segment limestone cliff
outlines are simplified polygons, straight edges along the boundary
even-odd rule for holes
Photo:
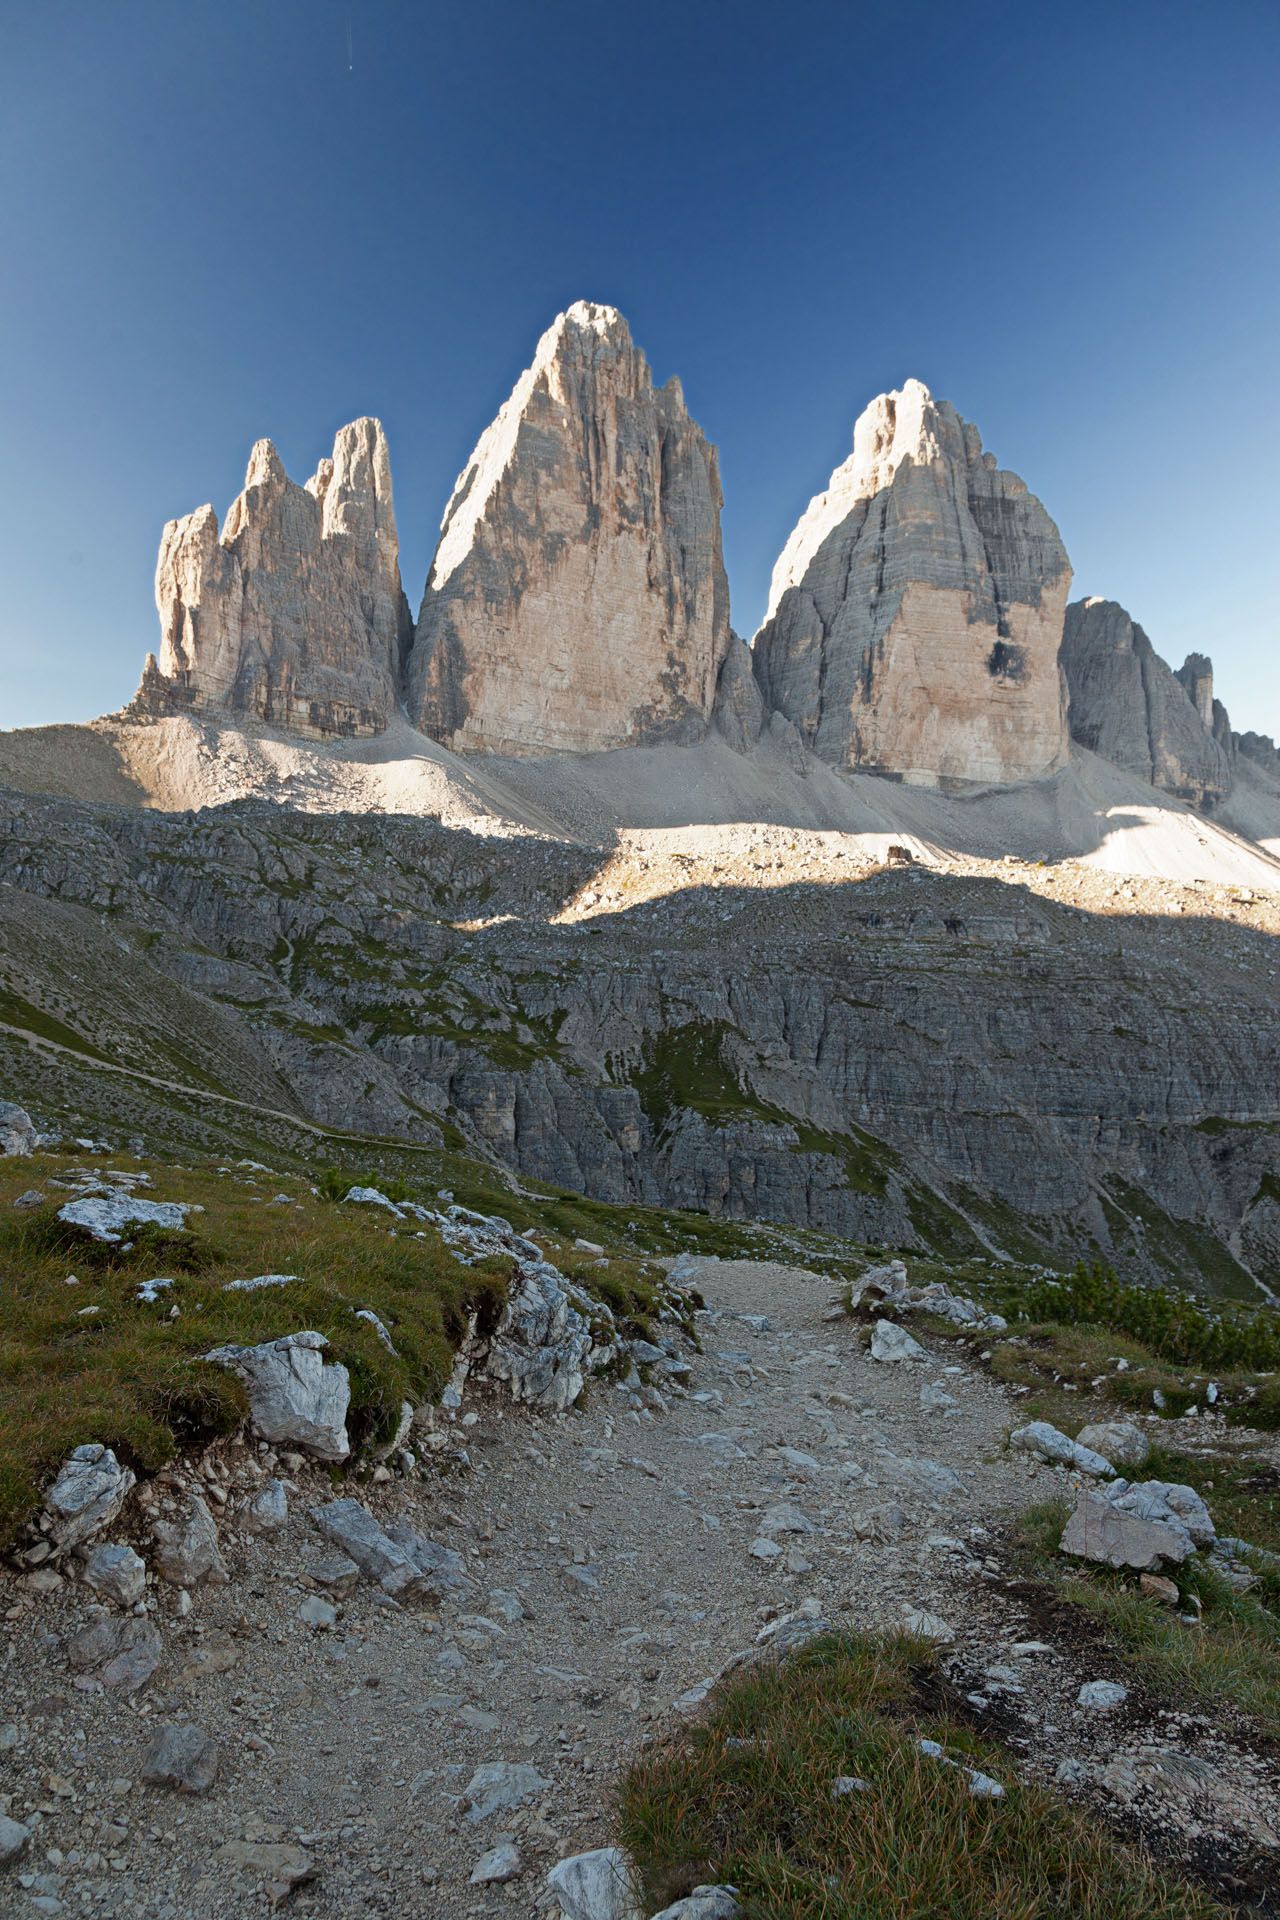
[[[611,308],[580,301],[556,319],[499,415],[483,434],[449,501],[419,618],[409,669],[409,708],[418,725],[451,748],[513,754],[594,751],[625,745],[698,739],[705,732],[730,637],[720,533],[721,492],[716,454],[687,412],[678,380],[658,389],[621,316]]]
[[[999,470],[974,428],[917,381],[878,397],[855,425],[853,453],[803,515],[774,569],[769,608],[755,645],[756,668],[767,703],[788,716],[817,755],[839,766],[895,773],[917,781],[1005,782],[1040,776],[1061,766],[1068,751],[1065,702],[1057,658],[1071,567],[1054,523],[1017,475]]]
[[[1149,783],[1201,807],[1210,806],[1231,791],[1234,747],[1225,709],[1213,697],[1211,664],[1204,655],[1191,655],[1177,674],[1158,656],[1146,634],[1117,603],[1096,597],[1074,602],[1067,608],[1061,657],[1069,688],[1071,734],[1079,743]]]
[[[383,729],[394,714],[410,619],[399,576],[398,543],[386,440],[380,423],[366,417],[339,430],[333,451],[303,488],[290,480],[271,441],[258,441],[250,458],[243,491],[230,508],[221,531],[211,505],[165,525],[154,586],[162,633],[159,658],[149,655],[135,706],[162,713],[183,707],[224,708],[308,734],[369,734]]]

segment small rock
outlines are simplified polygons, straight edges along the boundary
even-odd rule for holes
[[[919,1403],[922,1412],[946,1414],[960,1410],[958,1401],[937,1383],[928,1383],[920,1388]]]
[[[344,1366],[322,1360],[328,1342],[322,1333],[306,1330],[255,1346],[217,1348],[203,1357],[235,1372],[246,1382],[252,1426],[258,1437],[270,1443],[295,1445],[321,1460],[340,1462],[351,1454],[345,1421],[350,1402],[350,1377]]]
[[[563,1920],[644,1920],[637,1893],[634,1872],[628,1857],[620,1848],[606,1847],[563,1859],[547,1875],[547,1886],[557,1895]]]
[[[784,1551],[775,1540],[762,1536],[752,1542],[748,1550],[751,1557],[763,1562],[772,1562],[781,1558]]]
[[[67,1645],[67,1657],[72,1669],[83,1677],[80,1685],[96,1683],[106,1688],[135,1692],[151,1678],[162,1660],[162,1645],[159,1634],[149,1619],[128,1616],[100,1619],[92,1622],[71,1638]]]
[[[782,1533],[812,1534],[818,1530],[798,1506],[788,1503],[777,1503],[766,1510],[759,1524],[760,1533],[765,1536],[773,1536]]]
[[[702,1885],[695,1888],[692,1893],[676,1901],[654,1916],[654,1920],[735,1920],[741,1911],[736,1889],[725,1886]]]
[[[1180,1604],[1181,1596],[1176,1583],[1165,1576],[1145,1572],[1140,1575],[1139,1585],[1142,1592],[1155,1599],[1162,1605],[1176,1607]]]
[[[511,1810],[522,1806],[548,1789],[550,1783],[531,1766],[523,1763],[495,1762],[478,1767],[463,1792],[468,1821],[475,1823],[490,1817],[496,1812]]]
[[[518,1846],[512,1841],[505,1841],[486,1852],[477,1862],[469,1877],[469,1885],[505,1884],[521,1873],[523,1862]]]
[[[59,1551],[79,1545],[117,1517],[137,1478],[130,1469],[121,1466],[112,1450],[99,1443],[89,1443],[76,1448],[65,1463],[45,1497],[45,1509],[52,1523],[51,1534]]]
[[[189,1590],[206,1582],[218,1585],[228,1584],[230,1577],[220,1552],[217,1528],[209,1508],[199,1496],[189,1494],[184,1518],[176,1522],[157,1517],[151,1524],[155,1545],[154,1563],[157,1573],[174,1587]]]
[[[15,1103],[0,1100],[0,1156],[29,1156],[36,1150],[38,1139],[37,1130],[28,1113]]]
[[[1119,1467],[1142,1468],[1150,1454],[1150,1444],[1144,1432],[1134,1422],[1123,1420],[1093,1422],[1079,1430],[1077,1443],[1097,1453]]]
[[[1093,1711],[1107,1712],[1122,1704],[1128,1697],[1128,1688],[1119,1683],[1106,1680],[1097,1680],[1082,1684],[1078,1692],[1077,1701],[1080,1706]]]
[[[1011,1447],[1034,1454],[1047,1463],[1064,1466],[1097,1478],[1110,1478],[1115,1470],[1110,1461],[1086,1446],[1072,1440],[1049,1422],[1036,1420],[1010,1434]]]
[[[146,1567],[139,1555],[127,1544],[104,1544],[94,1548],[87,1558],[84,1569],[84,1580],[100,1598],[111,1601],[124,1608],[132,1607],[144,1596],[146,1584]]]
[[[864,1793],[872,1791],[871,1783],[857,1776],[841,1775],[833,1779],[830,1789],[831,1797],[840,1798],[855,1793]]]
[[[193,1724],[162,1726],[154,1735],[143,1762],[140,1777],[144,1783],[196,1794],[208,1792],[216,1778],[219,1762],[218,1748],[207,1734]]]
[[[30,1840],[30,1829],[23,1824],[0,1813],[0,1866],[6,1865],[20,1857],[25,1850]],[[4,1110],[0,1107],[0,1118]]]
[[[96,1241],[113,1245],[120,1244],[130,1227],[147,1225],[174,1232],[185,1232],[185,1218],[192,1208],[188,1203],[158,1203],[134,1198],[123,1190],[114,1190],[109,1193],[71,1201],[60,1208],[57,1216],[60,1221],[78,1227]]]
[[[875,1325],[870,1346],[871,1357],[879,1362],[892,1363],[910,1361],[925,1361],[929,1358],[925,1349],[902,1326],[882,1318]]]
[[[940,1644],[951,1644],[956,1638],[954,1630],[944,1619],[926,1610],[904,1605],[903,1613],[904,1629],[908,1634]]]
[[[245,1530],[255,1535],[271,1534],[287,1524],[288,1516],[287,1490],[282,1480],[271,1478],[267,1482],[243,1510],[240,1517]]]
[[[322,1631],[331,1629],[336,1625],[338,1617],[337,1609],[328,1601],[315,1594],[305,1597],[298,1610],[298,1616],[301,1621],[314,1629]]]

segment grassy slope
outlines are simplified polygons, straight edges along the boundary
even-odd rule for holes
[[[1085,1814],[1042,1788],[1017,1784],[1011,1756],[948,1717],[932,1673],[934,1655],[915,1641],[850,1634],[818,1641],[785,1663],[731,1677],[716,1690],[705,1718],[648,1750],[623,1784],[619,1808],[621,1835],[641,1870],[651,1907],[677,1897],[701,1882],[731,1883],[741,1890],[745,1920],[1107,1920],[1206,1920],[1225,1911],[1192,1886],[1160,1874],[1142,1854],[1115,1841]],[[1000,1800],[973,1797],[960,1770],[918,1753],[916,1736],[937,1739],[948,1754],[999,1779],[1008,1791]],[[842,1774],[866,1780],[870,1790],[832,1797],[831,1782]]]

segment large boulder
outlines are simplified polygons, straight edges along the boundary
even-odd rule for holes
[[[1011,782],[1044,775],[1063,765],[1069,752],[1065,694],[1057,660],[1071,569],[1054,521],[1016,475],[999,470],[974,427],[915,380],[873,401],[855,425],[853,453],[804,513],[775,566],[766,620],[755,640],[756,668],[767,702],[793,722],[815,754],[839,767],[899,774],[921,784]]]
[[[1175,674],[1124,608],[1114,602],[1093,596],[1073,603],[1066,608],[1061,658],[1069,690],[1071,736],[1081,745],[1150,784],[1204,808],[1231,791],[1234,746],[1224,711],[1219,722],[1212,694],[1212,667],[1203,656],[1191,656],[1180,674]]]
[[[556,1895],[563,1920],[643,1920],[634,1869],[623,1849],[607,1846],[566,1858],[552,1868],[547,1877],[548,1888]]]
[[[1156,1572],[1162,1564],[1181,1565],[1201,1546],[1211,1545],[1216,1537],[1213,1522],[1202,1499],[1189,1486],[1153,1481],[1132,1485],[1121,1477],[1103,1488],[1083,1490],[1060,1540],[1060,1550],[1067,1555],[1118,1568],[1130,1568],[1143,1572]]]
[[[79,1229],[101,1243],[114,1245],[123,1241],[131,1228],[149,1226],[168,1231],[183,1231],[190,1204],[175,1202],[152,1202],[135,1198],[126,1191],[115,1189],[99,1195],[92,1195],[69,1202],[58,1209],[58,1219]]]
[[[230,710],[311,735],[372,733],[384,729],[397,710],[400,670],[412,625],[399,576],[397,535],[386,440],[380,422],[364,417],[339,430],[332,452],[303,487],[290,480],[272,442],[260,440],[251,453],[243,491],[232,505],[221,530],[210,504],[164,527],[154,589],[162,629],[159,656],[149,654],[135,706],[164,714],[185,708]]]
[[[28,1113],[21,1107],[11,1102],[0,1100],[0,1156],[24,1156],[33,1153],[38,1141],[37,1131]]]
[[[408,675],[408,706],[418,725],[451,748],[509,754],[595,750],[657,742],[698,740],[706,730],[730,639],[727,584],[720,538],[721,491],[716,454],[686,410],[678,380],[658,389],[620,314],[609,307],[580,301],[556,318],[498,416],[482,436],[449,501],[418,621]],[[748,702],[741,703],[744,732],[752,725]]]
[[[233,1370],[244,1382],[248,1393],[251,1423],[257,1436],[271,1443],[293,1445],[321,1460],[342,1461],[351,1454],[345,1421],[350,1402],[350,1378],[345,1366],[322,1359],[329,1342],[319,1331],[305,1330],[253,1347],[226,1346],[207,1353],[205,1359]]]

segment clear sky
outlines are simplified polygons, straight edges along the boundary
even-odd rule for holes
[[[1272,0],[644,0],[0,0],[0,726],[89,717],[128,699],[156,633],[151,576],[162,522],[210,500],[224,514],[256,437],[271,435],[295,478],[305,479],[346,419],[379,414],[390,440],[406,588],[416,609],[450,484],[554,313],[579,296],[619,306],[661,380],[678,371],[691,409],[721,450],[734,626],[749,636],[762,613],[772,561],[807,500],[849,450],[853,418],[872,395],[916,375],[978,424],[988,445],[1042,497],[1062,528],[1081,592],[1121,599],[1174,665],[1193,647],[1210,652],[1235,725],[1280,734],[1280,11]]]

